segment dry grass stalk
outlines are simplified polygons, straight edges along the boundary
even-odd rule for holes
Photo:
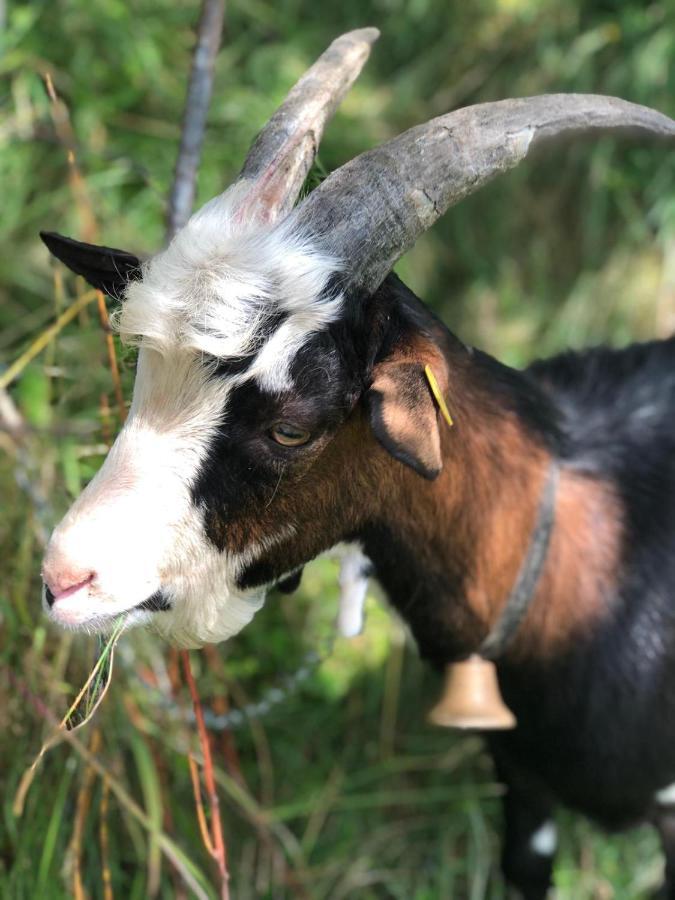
[[[103,890],[103,900],[114,900],[112,885],[112,878],[110,866],[110,855],[108,823],[109,798],[110,790],[109,785],[107,780],[103,780],[99,812],[99,838],[101,858],[101,870]]]
[[[112,331],[103,293],[99,289],[96,292],[99,317],[105,340],[109,366],[111,373],[114,391],[120,422],[121,425],[126,421],[127,411],[124,400],[119,369]]]
[[[20,817],[23,812],[26,797],[42,759],[49,750],[67,736],[68,732],[78,730],[90,721],[106,694],[112,678],[114,647],[122,632],[124,624],[124,617],[120,617],[116,623],[113,631],[102,649],[90,674],[62,720],[45,741],[30,767],[24,772],[15,795],[12,809],[15,816]],[[73,716],[80,711],[80,706],[84,700],[85,706],[83,718],[75,723]],[[103,674],[104,681],[100,681]]]
[[[215,856],[215,850],[210,835],[202,798],[199,772],[197,763],[192,753],[188,753],[188,761],[190,774],[195,801],[198,823],[200,832],[204,845],[211,856]]]
[[[0,377],[0,389],[4,389],[17,378],[30,362],[37,357],[72,320],[90,303],[96,298],[97,292],[92,290],[83,294],[74,301],[64,312],[59,315],[53,324],[46,328]]]
[[[85,771],[81,782],[76,801],[76,811],[73,831],[66,855],[67,866],[71,871],[72,890],[74,900],[86,900],[87,896],[82,878],[81,864],[82,850],[82,839],[87,817],[91,804],[91,796],[96,776],[94,769],[89,765]],[[101,733],[98,728],[93,728],[89,744],[89,751],[93,754],[98,754],[102,743]]]
[[[82,223],[82,232],[85,241],[92,242],[96,239],[98,229],[86,185],[77,162],[76,151],[76,141],[67,106],[56,93],[50,72],[45,72],[43,76],[47,93],[50,101],[50,108],[52,119],[57,137],[65,151],[68,164],[70,186]]]
[[[85,241],[92,243],[98,239],[98,227],[92,203],[77,160],[76,149],[76,140],[67,106],[57,94],[50,73],[44,73],[45,86],[50,100],[50,108],[57,138],[65,151],[69,169],[69,183],[82,225],[82,236]],[[115,347],[108,314],[102,292],[96,290],[97,307],[104,337],[113,386],[121,424],[127,419]]]
[[[62,739],[70,745],[87,765],[91,767],[109,788],[123,808],[150,833],[155,833],[159,847],[167,858],[172,863],[194,895],[199,900],[209,900],[209,896],[194,877],[180,848],[162,831],[157,832],[146,813],[132,798],[127,791],[96,756],[92,754],[75,734],[74,730],[61,730]],[[21,694],[47,723],[56,728],[56,718],[43,701],[32,693],[24,682],[9,669],[10,681],[17,692]]]

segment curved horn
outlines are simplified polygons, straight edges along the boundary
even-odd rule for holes
[[[488,103],[457,110],[411,129],[342,166],[317,187],[292,214],[297,226],[315,235],[334,255],[345,260],[346,285],[372,294],[399,258],[430,227],[448,208],[470,194],[497,175],[518,165],[533,148],[559,137],[613,133],[665,138],[675,143],[675,121],[651,109],[615,98],[593,95],[557,94]]]
[[[337,38],[293,87],[282,104],[254,140],[237,181],[250,182],[250,188],[238,205],[238,213],[246,218],[254,218],[261,222],[271,222],[289,212],[295,202],[316,154],[326,124],[358,76],[370,53],[371,46],[379,36],[377,28],[365,28],[349,32]]]

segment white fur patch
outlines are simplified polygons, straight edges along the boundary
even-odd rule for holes
[[[675,783],[673,783],[664,788],[659,790],[655,795],[656,802],[660,805],[666,806],[675,804]]]
[[[341,558],[339,581],[341,593],[337,625],[339,632],[343,637],[354,637],[362,632],[364,620],[364,608],[369,579],[370,562],[358,544],[348,545],[347,551]]]
[[[361,544],[344,542],[334,546],[320,555],[339,560],[340,565],[339,576],[340,595],[337,620],[336,624],[339,634],[344,637],[354,637],[362,632],[364,619],[364,607],[372,564],[364,553]]]
[[[247,187],[239,183],[196,213],[166,249],[144,265],[142,281],[130,283],[116,323],[121,336],[153,347],[164,355],[186,348],[222,359],[256,354],[248,377],[257,377],[263,386],[274,391],[288,388],[288,365],[310,335],[324,329],[339,315],[343,296],[325,294],[331,275],[339,270],[339,263],[320,251],[285,220],[273,226],[241,221],[236,209]],[[261,336],[280,313],[285,319],[261,345]]]
[[[545,856],[553,856],[557,847],[557,827],[553,821],[549,820],[544,823],[532,834],[529,844],[531,850],[538,855]]]
[[[325,293],[337,264],[284,222],[269,227],[242,220],[236,209],[247,185],[238,185],[200,210],[164,251],[144,265],[142,281],[131,283],[116,322],[122,337],[141,343],[133,401],[128,420],[101,469],[55,530],[44,558],[43,576],[59,595],[49,611],[52,618],[64,626],[94,630],[109,625],[113,616],[129,611],[129,624],[148,623],[177,645],[192,646],[223,640],[239,631],[262,605],[266,589],[239,591],[235,583],[244,566],[293,531],[291,524],[279,522],[274,533],[235,556],[217,550],[206,537],[202,511],[194,507],[190,491],[216,430],[227,416],[228,397],[234,386],[254,376],[265,389],[276,392],[289,388],[289,366],[294,356],[311,335],[326,328],[339,314],[343,298]],[[252,356],[251,367],[243,374],[211,379],[203,354],[222,359]],[[171,611],[151,612],[134,609],[160,589],[171,603]]]

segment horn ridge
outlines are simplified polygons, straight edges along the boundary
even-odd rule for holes
[[[263,222],[272,222],[288,213],[292,209],[315,157],[326,125],[360,73],[369,56],[372,45],[380,36],[377,28],[363,28],[346,33],[335,39],[290,91],[284,101],[253,141],[237,181],[250,182],[250,187],[239,207],[239,214]]]
[[[618,98],[580,94],[554,94],[486,103],[460,109],[414,127],[382,145],[355,158],[329,175],[292,214],[296,227],[316,236],[329,252],[345,260],[346,286],[372,294],[402,254],[449,208],[498,175],[518,165],[534,148],[561,138],[609,134],[655,138],[675,143],[675,121],[656,111]]]

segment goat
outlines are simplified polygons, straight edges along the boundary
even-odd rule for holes
[[[586,95],[554,95],[482,104],[443,115],[351,160],[292,209],[325,122],[377,34],[370,29],[343,37],[329,50],[339,89],[317,99],[310,79],[302,82],[258,138],[236,183],[197,212],[164,250],[145,263],[129,253],[44,234],[48,248],[74,271],[122,302],[118,325],[121,335],[141,344],[130,415],[101,469],[54,531],[43,562],[44,603],[52,619],[70,628],[105,628],[122,612],[128,624],[148,624],[177,645],[192,646],[228,638],[249,623],[270,585],[296,579],[302,565],[344,541],[367,559],[393,606],[409,626],[422,656],[439,669],[476,651],[497,622],[536,532],[540,500],[553,466],[557,473],[552,529],[526,615],[496,665],[504,694],[519,727],[487,737],[499,777],[506,785],[503,872],[528,900],[543,899],[550,883],[555,842],[552,807],[561,801],[611,829],[651,820],[662,834],[668,896],[675,899],[675,556],[674,426],[675,340],[567,354],[516,371],[458,340],[391,271],[396,261],[447,208],[527,157],[532,149],[564,135],[627,133],[675,141],[675,122],[652,110],[617,99]],[[424,370],[431,371],[455,424],[447,428]],[[345,77],[347,49],[358,62]]]

